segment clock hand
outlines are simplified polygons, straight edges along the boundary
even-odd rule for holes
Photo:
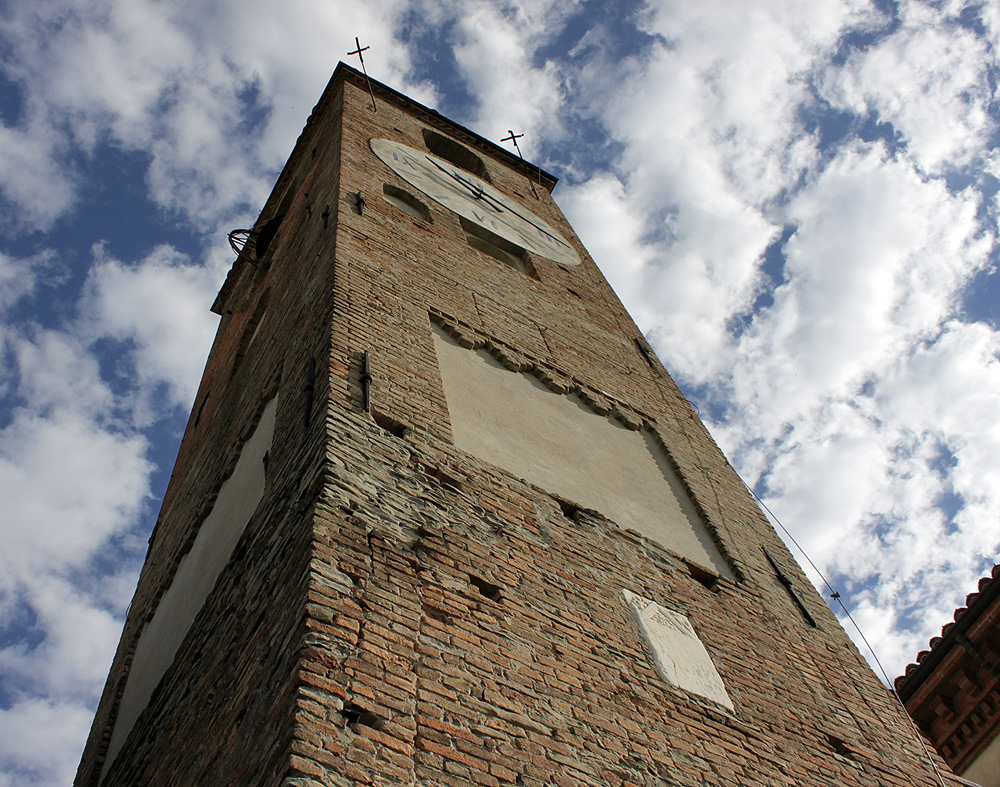
[[[467,188],[477,200],[486,201],[498,212],[503,212],[505,209],[530,225],[556,243],[568,249],[572,248],[560,238],[528,217],[507,205],[501,207],[502,203],[484,191],[481,186],[477,186],[458,174],[442,166],[437,161],[426,155],[427,160],[444,173]]]
[[[570,250],[572,248],[559,237],[551,232],[543,226],[534,221],[530,216],[526,216],[509,206],[505,206],[508,211],[530,225],[553,241]]]
[[[465,187],[478,200],[487,202],[498,212],[504,212],[504,209],[498,201],[493,197],[485,192],[482,187],[472,183],[460,175],[445,168],[429,157],[427,158],[432,164],[447,175]]]

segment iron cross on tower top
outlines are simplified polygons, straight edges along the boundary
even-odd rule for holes
[[[521,134],[515,134],[510,128],[508,131],[509,136],[500,140],[502,142],[513,142],[514,147],[522,161],[524,161],[524,157],[520,150],[517,140],[525,135]],[[536,198],[539,197],[529,175],[528,180],[533,196]]]

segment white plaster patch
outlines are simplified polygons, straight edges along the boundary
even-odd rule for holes
[[[169,667],[191,624],[209,594],[264,494],[266,483],[263,458],[271,446],[278,398],[274,397],[265,407],[253,433],[243,446],[232,475],[222,484],[213,507],[200,528],[191,549],[181,560],[170,585],[160,600],[152,618],[140,634],[118,711],[102,774],[103,778],[163,675]]]
[[[436,325],[433,334],[456,446],[547,490],[605,515],[623,528],[630,528],[718,575],[733,578],[729,568],[664,453],[646,430],[632,431],[611,418],[598,415],[576,396],[555,394],[534,376],[509,371],[485,351],[465,349]]]
[[[663,607],[648,599],[623,589],[624,598],[636,615],[644,636],[653,654],[656,665],[662,677],[670,684],[713,701],[732,711],[734,707],[726,691],[724,684],[709,655],[686,616]]]

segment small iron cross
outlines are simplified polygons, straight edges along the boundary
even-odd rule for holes
[[[347,53],[348,56],[357,55],[359,56],[361,66],[367,82],[370,94],[373,110],[377,112],[377,108],[370,78],[367,73],[362,53],[370,48],[370,46],[361,47],[358,36],[355,37],[356,46],[356,50]]]
[[[513,130],[508,130],[509,136],[500,140],[502,142],[512,141],[520,159],[524,162],[524,157],[520,150],[517,140],[525,135],[521,134],[514,134]],[[527,179],[533,195],[537,199],[538,195],[532,182],[529,175]]]
[[[514,146],[523,161],[523,155],[522,155],[517,142],[517,139],[521,138],[525,135],[521,134],[514,134],[513,130],[508,130],[509,136],[500,140],[502,142],[513,141]]]

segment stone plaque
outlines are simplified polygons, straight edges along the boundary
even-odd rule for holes
[[[663,678],[672,685],[704,697],[733,711],[733,706],[722,681],[707,651],[695,632],[686,616],[665,608],[648,599],[623,589],[624,598],[636,615],[644,636],[651,650],[658,670]]]

